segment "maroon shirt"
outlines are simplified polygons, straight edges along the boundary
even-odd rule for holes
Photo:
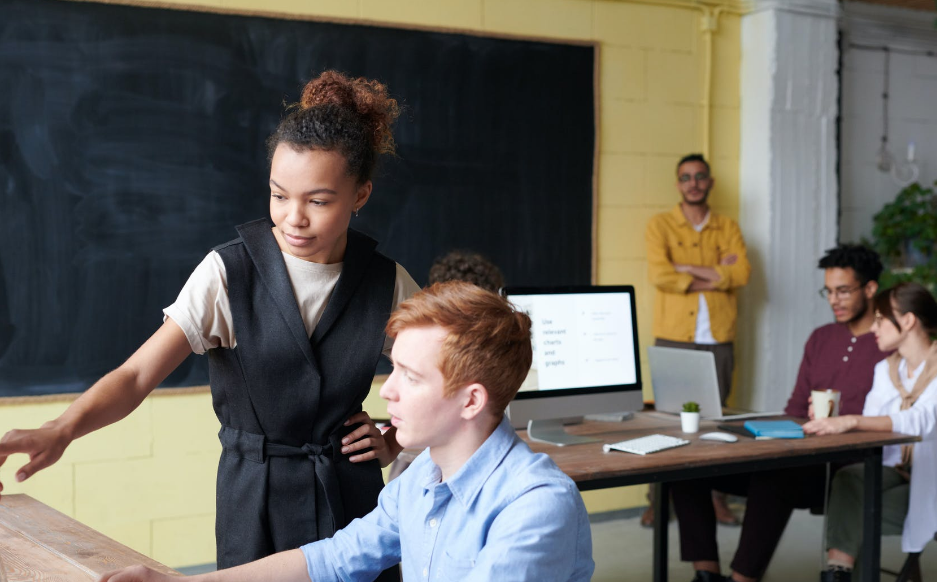
[[[804,418],[808,417],[808,399],[812,390],[832,389],[841,392],[840,414],[845,415],[851,414],[862,415],[865,397],[872,385],[875,365],[889,354],[879,351],[873,332],[853,337],[846,324],[834,323],[815,329],[806,343],[803,357],[794,390],[785,409],[787,415]]]

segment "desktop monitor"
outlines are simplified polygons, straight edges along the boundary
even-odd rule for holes
[[[513,305],[531,316],[533,360],[530,372],[515,398],[508,407],[507,412],[514,428],[527,428],[529,438],[562,446],[597,440],[567,434],[562,426],[581,421],[585,414],[640,410],[643,406],[634,291],[633,286],[577,286],[542,288],[508,287],[501,291]]]

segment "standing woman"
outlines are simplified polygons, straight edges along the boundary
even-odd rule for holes
[[[937,303],[927,289],[917,283],[902,283],[879,294],[875,300],[875,319],[872,328],[881,352],[897,351],[876,365],[872,388],[866,397],[863,414],[811,420],[803,426],[806,433],[819,435],[843,433],[852,430],[895,432],[922,437],[921,441],[912,445],[883,447],[882,530],[883,535],[903,534],[902,547],[904,552],[920,552],[937,531],[937,343],[933,339],[937,333]],[[821,582],[849,582],[862,540],[862,512],[857,509],[863,503],[864,464],[855,464],[841,469],[835,474],[830,495],[826,544],[828,551],[828,569],[821,573]]]
[[[379,467],[388,465],[399,452],[393,429],[382,435],[362,408],[379,356],[391,346],[383,330],[391,311],[419,288],[402,267],[375,251],[377,242],[349,228],[350,221],[367,202],[372,190],[372,174],[379,154],[393,152],[392,125],[398,114],[397,105],[380,83],[328,71],[306,84],[298,107],[283,119],[270,139],[270,217],[236,227],[240,237],[215,248],[194,271],[174,304],[166,309],[164,324],[121,366],[97,382],[56,419],[35,430],[8,431],[0,445],[0,464],[13,452],[29,453],[31,460],[16,473],[19,482],[57,461],[71,441],[127,416],[190,352],[209,354],[213,407],[222,426],[219,436],[223,449],[218,468],[216,532],[218,568],[230,567],[329,536],[349,522],[373,509],[383,482]]]

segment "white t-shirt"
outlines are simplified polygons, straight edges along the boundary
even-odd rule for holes
[[[694,342],[695,344],[713,345],[718,343],[715,339],[711,332],[711,326],[708,305],[702,292],[698,292],[698,306]],[[694,230],[701,233],[709,221],[710,215],[708,212],[703,221],[697,225],[693,225]]]
[[[888,371],[888,362],[884,361],[876,366],[872,387],[866,398],[862,416],[887,416],[892,417],[893,431],[921,436],[933,429],[931,419],[937,398],[937,389],[930,385],[918,398],[915,405],[905,411],[901,411],[901,396],[894,386]],[[921,362],[918,367],[909,374],[906,360],[902,357],[898,368],[899,376],[905,390],[911,393],[925,366],[925,362]],[[901,445],[883,446],[883,466],[895,467],[902,461]],[[931,413],[923,412],[929,409]]]
[[[219,254],[212,250],[195,269],[183,287],[174,303],[163,310],[164,316],[172,319],[184,332],[194,353],[201,354],[215,347],[232,348],[236,346],[224,264]],[[303,319],[307,335],[311,336],[326,307],[341,273],[343,264],[320,264],[311,262],[283,253],[284,259],[296,301]],[[401,265],[397,264],[392,311],[403,301],[415,294],[420,288]],[[388,355],[394,342],[389,336],[385,341],[383,352]]]

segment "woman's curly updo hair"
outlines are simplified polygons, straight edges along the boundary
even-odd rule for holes
[[[286,143],[296,151],[311,150],[337,151],[346,158],[349,174],[362,183],[371,179],[379,154],[394,153],[395,146],[391,128],[400,113],[397,101],[389,96],[386,86],[378,81],[361,78],[353,79],[339,72],[330,70],[309,81],[305,86],[299,103],[293,106],[294,110],[282,120],[267,142],[270,160],[279,144]]]

